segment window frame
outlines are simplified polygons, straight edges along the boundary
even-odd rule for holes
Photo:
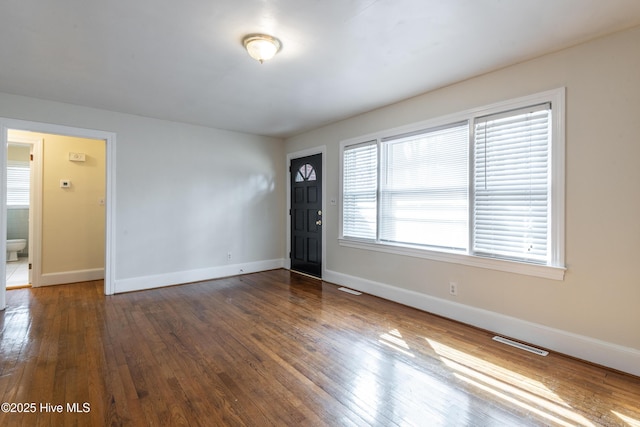
[[[482,106],[424,121],[340,141],[339,184],[339,233],[338,242],[340,246],[408,256],[446,262],[563,281],[566,269],[564,264],[565,240],[565,87]],[[451,251],[444,248],[437,249],[380,241],[378,232],[376,239],[368,239],[348,237],[343,236],[343,196],[344,152],[348,147],[374,140],[378,143],[378,181],[380,178],[382,162],[381,157],[382,141],[403,134],[445,126],[466,120],[469,127],[469,143],[468,147],[469,201],[468,231],[469,241],[466,252]],[[472,251],[472,214],[473,204],[471,199],[473,194],[473,127],[475,118],[505,112],[543,103],[552,103],[551,142],[549,164],[551,178],[549,188],[550,194],[548,200],[550,205],[549,224],[550,255],[548,264],[536,264],[520,261],[474,255]],[[377,189],[379,199],[380,185],[379,181]]]

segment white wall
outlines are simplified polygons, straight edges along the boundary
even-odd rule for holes
[[[115,231],[115,288],[116,292],[180,283],[256,270],[281,266],[284,249],[284,153],[282,140],[165,121],[0,93],[0,117],[114,132],[117,138],[115,190],[116,198]],[[227,259],[227,252],[232,252],[232,260]]]
[[[284,150],[288,153],[319,145],[327,145],[327,199],[338,197],[339,141],[377,131],[564,86],[567,90],[566,194],[566,275],[563,282],[452,264],[338,246],[338,206],[330,206],[325,217],[328,279],[455,318],[586,359],[640,375],[640,276],[637,265],[640,258],[640,168],[637,163],[640,156],[640,27],[491,73],[288,139]],[[448,295],[448,283],[451,279],[459,283],[459,296]]]

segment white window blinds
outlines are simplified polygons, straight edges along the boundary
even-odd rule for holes
[[[10,160],[9,159],[7,169],[7,191],[6,195],[7,199],[7,206],[29,206],[30,166],[29,162]]]
[[[345,147],[343,157],[343,236],[366,239],[376,239],[377,229],[377,170],[378,166],[377,151],[377,140]]]
[[[380,202],[380,240],[389,242],[431,246],[452,249],[466,249],[468,245],[468,163],[469,126],[467,121],[442,127],[413,133],[383,140],[383,151]]]
[[[533,107],[477,118],[474,123],[474,166],[473,219],[473,253],[480,255],[545,264],[548,260],[549,224],[549,170],[551,104],[544,104]]]

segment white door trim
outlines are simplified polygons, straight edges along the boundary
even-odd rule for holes
[[[0,153],[0,186],[6,189],[6,174],[7,162],[6,153],[8,130],[12,129],[54,134],[93,139],[100,139],[105,141],[106,159],[106,194],[105,201],[106,205],[105,218],[105,267],[104,290],[105,295],[112,295],[115,290],[115,214],[116,210],[115,201],[115,171],[116,133],[110,132],[29,121],[5,118],[0,117],[0,139],[2,146]],[[0,208],[2,213],[0,221],[0,310],[6,308],[6,197],[0,197]]]
[[[291,204],[291,189],[290,168],[291,160],[318,154],[322,154],[322,201],[323,223],[321,235],[322,255],[322,278],[325,278],[326,266],[326,225],[329,219],[326,215],[326,145],[324,145],[287,154],[286,169],[286,212],[286,238],[285,269],[291,269],[291,260],[290,256],[291,248],[291,218],[290,214]]]

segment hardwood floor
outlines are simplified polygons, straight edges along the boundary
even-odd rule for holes
[[[0,316],[0,402],[9,402],[9,410],[36,410],[30,413],[0,413],[1,426],[132,425],[347,426],[377,425],[460,426],[507,425],[640,426],[640,379],[554,354],[542,357],[494,342],[490,333],[374,297],[343,293],[333,285],[280,270],[212,281],[106,297],[101,282],[7,291],[8,308]]]

